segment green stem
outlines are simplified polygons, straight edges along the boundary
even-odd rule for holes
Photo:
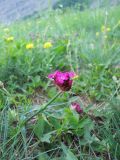
[[[39,110],[34,114],[23,122],[22,124],[24,125],[25,124],[31,119],[37,115],[41,112],[44,111],[55,99],[63,92],[59,91],[61,92],[57,92],[59,93],[55,95],[46,105],[41,108],[39,109],[41,110]]]
[[[4,88],[0,88],[0,90],[2,93],[7,95],[8,96],[12,95],[3,87]]]
[[[5,93],[10,96],[11,94],[4,88],[2,88]]]

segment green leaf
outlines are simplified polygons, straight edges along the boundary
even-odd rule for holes
[[[91,124],[91,120],[90,119],[85,117],[86,118],[84,118],[79,121],[79,125],[78,128],[83,128],[87,125]]]
[[[55,129],[60,129],[61,127],[60,120],[53,117],[50,117],[49,120],[52,125],[54,128]]]
[[[45,142],[50,143],[50,139],[52,136],[52,134],[56,131],[51,131],[53,132],[50,132],[46,134],[45,133],[41,139],[41,142]]]
[[[61,146],[63,150],[63,151],[66,156],[65,160],[78,160],[76,156],[69,150],[71,149],[69,149],[62,143],[61,142]]]
[[[79,120],[79,116],[76,112],[72,111],[68,108],[66,108],[65,111],[65,123],[72,127],[72,128],[76,128],[77,124],[78,126]]]
[[[42,152],[40,156],[39,155],[39,160],[48,160],[49,159],[49,155],[48,157],[47,153],[42,154]]]
[[[45,122],[43,118],[42,119],[42,115],[35,126],[34,131],[34,132],[36,136],[40,139],[43,135],[45,124]]]

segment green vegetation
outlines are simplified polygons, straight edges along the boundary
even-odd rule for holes
[[[83,12],[76,11],[71,9],[64,10],[48,11],[43,15],[36,18],[32,18],[21,22],[17,22],[9,26],[0,25],[0,66],[1,70],[0,75],[0,160],[8,160],[55,160],[111,160],[113,159],[118,160],[120,156],[120,82],[120,6],[111,8],[107,12],[104,8],[97,10],[86,10]],[[79,77],[75,79],[71,90],[62,94],[58,97],[36,116],[31,117],[37,112],[58,93],[58,89],[51,83],[47,77],[49,73],[56,71],[54,70],[69,71],[74,71]],[[71,102],[78,101],[83,109],[83,114],[79,114],[70,109]],[[23,123],[28,119],[27,123]]]
[[[65,0],[59,0],[54,6],[54,8],[64,7],[62,8],[71,7],[73,8],[74,7],[78,7],[79,9],[79,6],[81,10],[82,9],[87,6],[93,1],[89,0],[69,0],[63,1]],[[62,5],[62,6],[61,7],[61,5]]]

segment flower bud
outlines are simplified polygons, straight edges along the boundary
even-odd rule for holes
[[[81,108],[80,104],[76,102],[72,102],[71,105],[71,109],[76,111],[76,112],[80,114],[83,113],[83,109]]]

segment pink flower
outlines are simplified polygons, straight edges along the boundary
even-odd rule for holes
[[[81,108],[80,104],[76,102],[72,102],[71,105],[71,109],[74,110],[80,114],[83,113],[83,109]]]
[[[56,71],[53,73],[48,75],[49,80],[50,79],[53,79],[55,84],[63,91],[69,91],[71,89],[73,80],[71,79],[73,78],[77,75],[73,72],[64,72]]]

